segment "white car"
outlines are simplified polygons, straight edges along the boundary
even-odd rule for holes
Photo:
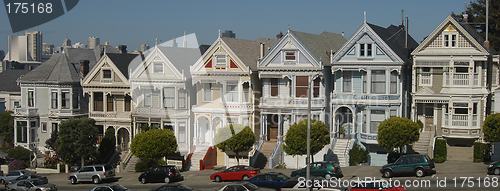
[[[251,183],[247,182],[240,182],[236,183],[231,183],[223,186],[216,190],[219,191],[275,191],[275,189],[265,188],[260,188],[257,186]]]
[[[25,174],[32,174],[34,173],[28,170],[14,170],[10,172],[7,175],[3,176],[0,177],[0,183],[5,184],[6,184],[10,181],[14,180],[19,177]]]

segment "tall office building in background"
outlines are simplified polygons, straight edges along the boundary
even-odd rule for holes
[[[41,62],[42,60],[42,35],[41,31],[26,31],[27,42],[27,46],[28,56],[30,56],[33,61],[36,61]]]
[[[141,44],[141,52],[143,52],[143,53],[149,49],[149,45],[145,44]]]
[[[99,37],[89,37],[88,40],[88,44],[87,48],[90,49],[94,49],[94,47],[97,47],[95,46],[100,45],[100,41]]]

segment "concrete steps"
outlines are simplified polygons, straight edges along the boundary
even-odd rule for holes
[[[131,156],[128,163],[127,164],[124,169],[125,172],[135,172],[135,166],[136,164],[139,160],[140,159],[134,156]]]
[[[276,144],[276,140],[270,140],[272,141],[268,141],[264,142],[261,148],[253,166],[253,167],[263,169],[267,169],[269,168],[268,164],[268,160],[272,153],[274,149]]]
[[[434,138],[431,136],[431,132],[421,132],[420,135],[419,141],[415,142],[412,146],[413,151],[417,153],[422,154],[428,155],[429,153],[429,148],[431,141]]]
[[[193,171],[199,171],[200,166],[200,162],[199,161],[203,159],[206,154],[208,150],[209,146],[207,146],[197,145],[195,150],[192,156],[191,157],[191,161],[190,161],[186,170]]]
[[[348,166],[347,156],[349,152],[349,147],[352,140],[353,139],[337,139],[335,145],[333,152],[337,156],[339,163],[340,167],[344,167]]]

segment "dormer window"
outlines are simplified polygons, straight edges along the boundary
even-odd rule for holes
[[[294,51],[285,51],[285,61],[295,61],[296,59],[296,52]]]
[[[163,63],[154,63],[153,68],[153,73],[163,73]]]
[[[443,47],[457,47],[458,33],[456,29],[452,26],[450,24],[443,32]]]
[[[373,44],[369,43],[360,43],[359,46],[360,47],[359,50],[360,50],[359,52],[359,56],[362,57],[372,57],[373,55]]]
[[[103,70],[103,79],[111,79],[112,75],[111,70]]]
[[[223,54],[221,55],[215,55],[215,66],[218,67],[225,67],[227,66],[227,62],[226,60],[227,56]]]

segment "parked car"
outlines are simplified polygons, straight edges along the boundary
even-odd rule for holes
[[[254,184],[259,187],[272,188],[278,191],[280,191],[281,186],[285,184],[285,183],[291,178],[286,175],[282,173],[278,172],[270,172],[266,173],[262,173],[250,179],[249,180],[250,183]]]
[[[5,184],[6,184],[10,181],[15,179],[25,174],[32,174],[34,173],[28,170],[12,170],[14,171],[10,171],[7,175],[0,177],[0,183]]]
[[[186,185],[180,184],[167,184],[155,189],[150,190],[153,191],[191,191],[194,190],[190,187]]]
[[[215,181],[218,182],[225,180],[247,180],[251,178],[260,173],[260,170],[261,169],[243,165],[236,165],[238,166],[233,166],[220,172],[215,173],[210,176],[210,179]]]
[[[48,178],[46,176],[42,176],[34,173],[32,174],[26,174],[22,175],[15,179],[8,182],[7,184],[11,184],[17,182],[21,180],[34,179],[38,179],[42,180],[46,183],[48,183]]]
[[[312,177],[309,185],[314,189],[312,190],[331,191],[345,191],[349,188],[341,187],[335,187],[331,184],[330,180],[328,180],[323,177]],[[286,183],[281,186],[281,191],[287,191],[304,190],[304,188],[307,188],[303,181],[305,181],[305,178],[295,176],[297,177],[291,177]]]
[[[259,187],[249,182],[240,182],[236,183],[231,183],[220,187],[217,191],[274,191],[274,189]]]
[[[183,180],[183,177],[177,167],[173,165],[168,165],[164,166],[158,166],[151,169],[141,174],[138,178],[139,181],[143,184],[150,182],[161,182],[168,183],[172,181],[178,181]]]
[[[384,165],[380,170],[384,178],[389,178],[395,175],[402,175],[413,174],[418,177],[422,177],[426,175],[426,174],[430,174],[434,173],[433,168],[435,168],[435,164],[434,160],[429,158],[429,156],[425,155],[403,155],[393,163]]]
[[[34,190],[53,191],[57,191],[57,186],[53,184],[47,183],[45,183],[45,181],[38,179],[32,179],[30,180],[22,180],[12,184],[8,184],[6,187],[6,190],[11,191],[23,191]]]
[[[129,190],[129,189],[119,184],[113,184],[109,185],[99,185],[95,187],[92,189],[90,190],[93,191],[125,191]]]
[[[350,191],[406,191],[406,189],[404,187],[400,186],[394,187],[391,185],[390,185],[388,181],[382,180],[369,180],[365,181],[361,181],[357,182],[357,181],[352,184],[351,185]]]
[[[103,181],[108,180],[114,178],[115,174],[114,169],[111,165],[92,165],[88,166],[83,166],[82,168],[75,172],[69,174],[68,176],[68,180],[73,184],[86,181],[91,181],[95,184],[101,183]]]
[[[488,170],[488,174],[500,175],[500,161],[495,161],[497,162],[490,163],[490,164],[487,169]]]
[[[69,167],[69,172],[74,172],[80,169],[82,167],[79,165],[74,165]]]
[[[327,179],[334,177],[340,178],[344,176],[341,169],[338,163],[330,162],[312,162],[314,163],[310,163],[310,175],[313,176],[321,176],[326,178]],[[293,171],[292,170],[291,176],[293,177],[297,176],[304,177],[306,176],[306,167],[304,167],[304,168]]]

